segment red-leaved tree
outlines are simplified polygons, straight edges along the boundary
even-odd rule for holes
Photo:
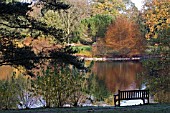
[[[143,47],[144,37],[143,39],[138,25],[133,21],[124,16],[120,16],[109,26],[105,35],[105,41],[106,45],[112,48],[116,51],[121,55],[134,55],[141,54],[142,50],[143,52]]]

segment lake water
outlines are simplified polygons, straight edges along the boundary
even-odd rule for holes
[[[142,69],[142,64],[139,62],[95,62],[93,68],[93,72],[97,75],[100,80],[104,81],[105,84],[109,91],[115,93],[119,90],[124,90],[137,89],[141,89],[143,86],[141,78],[139,80],[137,74],[141,73],[143,68]]]
[[[138,74],[142,72],[143,68],[142,69],[142,64],[139,62],[113,62],[106,61],[102,62],[95,62],[93,66],[93,71],[97,76],[99,80],[99,81],[103,81],[103,82],[107,89],[108,90],[114,94],[115,94],[119,91],[117,90],[128,90],[141,89],[145,89],[145,85],[143,84],[143,80],[141,77],[139,78]],[[130,102],[126,101],[120,104],[123,105],[131,104],[129,105],[144,103],[140,100],[131,101]]]

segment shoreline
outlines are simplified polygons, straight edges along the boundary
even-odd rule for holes
[[[85,57],[78,57],[81,59],[87,61],[138,61],[142,59],[140,57],[136,57],[128,58],[127,57],[123,58],[104,58],[106,57],[99,58]]]
[[[90,61],[139,61],[144,59],[159,58],[163,58],[160,56],[141,56],[127,57],[90,57],[82,56],[78,56],[81,60]]]

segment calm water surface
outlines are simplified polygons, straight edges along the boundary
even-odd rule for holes
[[[143,68],[142,69],[142,64],[139,62],[95,62],[93,67],[93,71],[97,76],[100,81],[104,81],[103,82],[107,89],[108,90],[114,94],[115,94],[119,91],[117,90],[129,90],[140,89],[144,89],[145,87],[145,86],[142,81],[144,80],[141,77],[139,78],[138,74],[142,72]],[[130,100],[128,101],[123,101],[121,102],[121,106],[134,105],[143,103],[142,100]]]
[[[141,78],[139,79],[137,75],[138,73],[142,72],[142,64],[139,62],[95,62],[93,68],[93,72],[98,76],[99,80],[100,80],[104,81],[105,85],[106,85],[107,89],[113,93],[115,93],[119,90],[126,90],[135,89],[139,89],[143,88],[142,80]]]

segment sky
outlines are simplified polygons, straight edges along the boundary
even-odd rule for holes
[[[131,0],[134,4],[135,2],[135,6],[140,10],[142,5],[142,1],[144,0]]]

